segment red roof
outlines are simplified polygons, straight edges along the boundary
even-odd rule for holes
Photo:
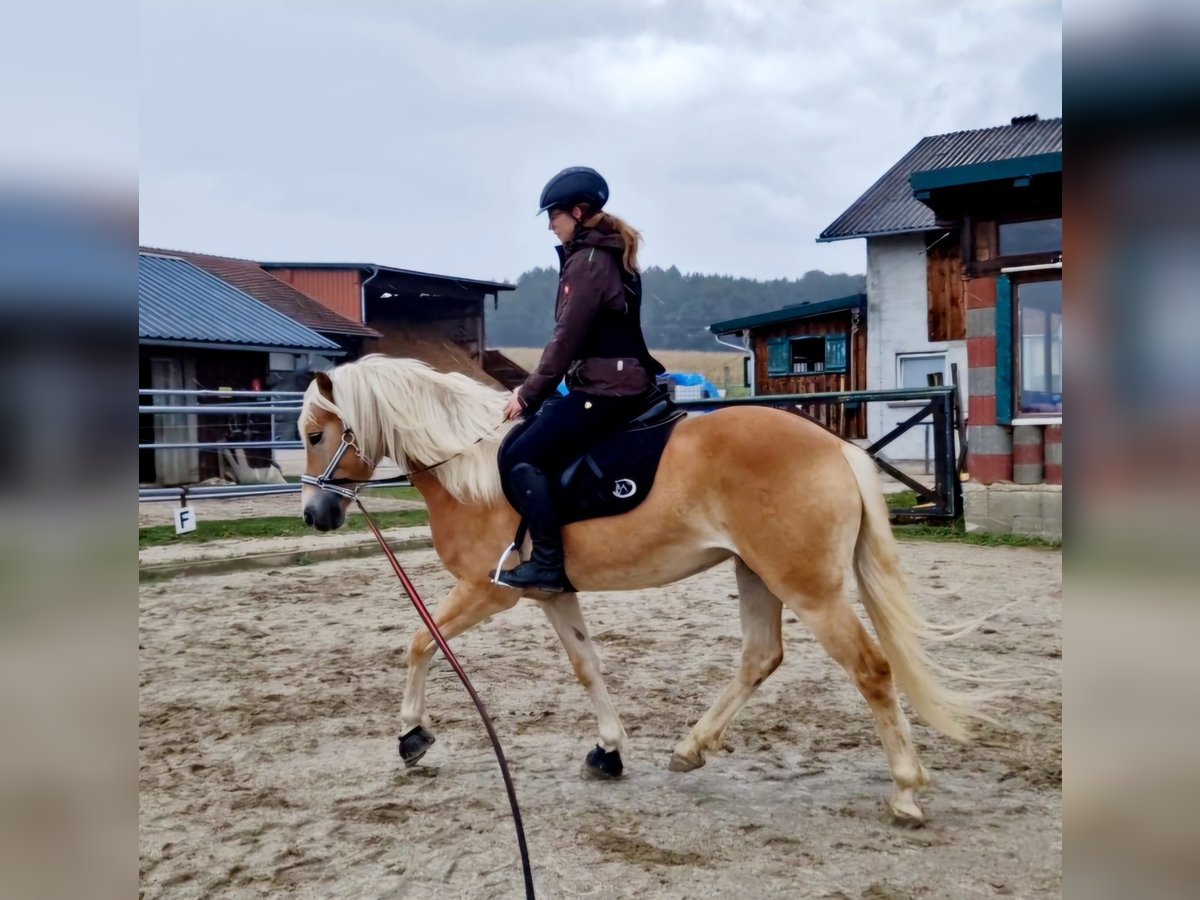
[[[206,271],[308,328],[321,333],[379,338],[381,334],[376,330],[339,315],[312,298],[266,271],[256,261],[197,253],[141,248],[153,253],[160,253],[181,258]]]

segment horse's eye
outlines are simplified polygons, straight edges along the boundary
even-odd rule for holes
[[[324,433],[311,433],[306,436],[310,444],[314,446],[319,443]]]

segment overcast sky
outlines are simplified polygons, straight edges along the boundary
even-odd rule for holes
[[[145,244],[269,260],[366,261],[447,274],[510,280],[532,266],[554,264],[552,237],[534,213],[544,181],[563,166],[592,165],[611,182],[610,208],[645,232],[645,263],[760,278],[797,277],[810,269],[863,272],[864,241],[815,244],[815,236],[923,135],[1002,124],[1018,114],[1061,115],[1061,7],[1045,0],[804,2],[759,0],[554,2],[307,2],[276,0],[153,0],[141,12],[141,230]]]

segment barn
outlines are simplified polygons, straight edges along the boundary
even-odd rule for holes
[[[139,253],[138,278],[139,339],[139,389],[155,391],[182,390],[236,391],[263,390],[273,370],[312,367],[313,358],[336,359],[346,355],[338,343],[272,308],[206,270],[179,256],[143,251]],[[232,428],[242,428],[245,438],[271,439],[271,417],[246,416],[242,422],[187,413],[139,414],[139,444],[194,444],[226,440]],[[166,486],[193,483],[219,474],[217,455],[194,446],[141,449],[139,457],[139,482]],[[148,394],[144,406],[169,405],[170,395]]]
[[[434,274],[369,263],[263,262],[262,267],[272,275],[346,319],[368,326],[380,334],[372,350],[390,355],[421,359],[442,370],[457,370],[502,387],[513,388],[521,384],[528,373],[498,351],[486,348],[484,305],[489,300],[498,304],[499,293],[516,289],[513,284]]]

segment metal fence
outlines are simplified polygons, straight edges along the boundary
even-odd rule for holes
[[[894,519],[928,519],[953,520],[962,517],[962,477],[966,461],[966,431],[959,391],[955,384],[928,388],[782,395],[760,395],[746,398],[680,401],[679,405],[685,409],[702,412],[728,407],[751,405],[775,407],[804,416],[825,427],[816,414],[816,409],[834,406],[850,413],[869,403],[921,402],[921,406],[908,418],[879,439],[864,448],[881,470],[913,491],[918,503],[911,508],[894,508],[889,511]],[[934,485],[924,484],[902,471],[884,455],[883,450],[902,434],[928,421],[932,438]]]
[[[170,389],[139,389],[139,432],[148,427],[155,432],[176,434],[184,439],[144,440],[145,434],[139,436],[139,451],[164,452],[192,450],[216,454],[223,450],[247,450],[270,451],[299,449],[304,446],[300,438],[277,438],[282,433],[291,429],[300,409],[303,393],[294,391],[233,391]],[[301,489],[299,483],[267,484],[188,485],[166,487],[139,487],[139,502],[164,501],[185,502],[192,499],[223,499],[297,493]],[[225,426],[227,430],[267,431],[271,439],[190,440],[186,437],[199,431],[199,422],[191,417],[204,417],[210,425]]]
[[[776,407],[815,419],[814,409],[834,405],[850,413],[865,404],[877,402],[918,401],[923,405],[886,435],[865,448],[880,469],[915,492],[918,502],[913,508],[890,510],[894,518],[954,519],[962,516],[961,478],[966,459],[966,430],[956,385],[907,390],[888,390],[789,395],[763,395],[745,398],[678,401],[682,408],[699,414],[725,407],[751,405]],[[227,423],[246,425],[251,417],[263,420],[272,435],[280,434],[278,417],[293,425],[301,405],[302,392],[275,392],[154,389],[139,391],[139,395],[157,402],[139,406],[139,414],[155,417],[186,416],[224,417]],[[299,483],[280,484],[196,485],[139,488],[139,502],[165,501],[184,502],[194,499],[225,499],[298,493]],[[934,485],[924,485],[892,464],[882,451],[900,435],[919,425],[927,426],[933,442]],[[246,449],[275,451],[300,449],[304,446],[298,435],[293,439],[209,441],[139,441],[139,451],[193,450],[216,453],[222,450]],[[195,424],[189,423],[182,427],[195,431]]]

